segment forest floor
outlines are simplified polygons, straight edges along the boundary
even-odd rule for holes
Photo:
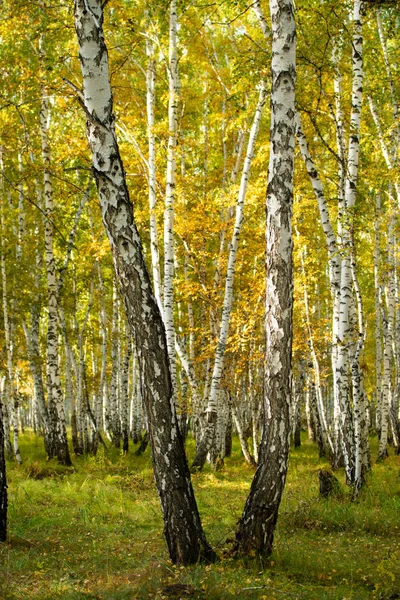
[[[400,457],[391,455],[383,464],[374,465],[367,485],[355,503],[338,472],[343,492],[335,498],[320,499],[318,492],[318,469],[326,467],[326,462],[319,458],[315,445],[305,440],[300,448],[292,450],[288,479],[276,533],[274,551],[270,559],[262,564],[257,558],[224,557],[242,512],[253,474],[243,461],[237,440],[223,472],[213,472],[209,467],[192,478],[207,537],[221,558],[216,564],[175,567],[169,560],[163,536],[160,506],[155,489],[148,449],[144,456],[122,455],[115,451],[101,452],[95,457],[73,459],[73,468],[62,467],[51,461],[46,462],[42,439],[28,433],[20,437],[24,464],[8,463],[9,505],[9,540],[0,546],[0,600],[82,600],[185,599],[220,600],[238,598],[245,600],[259,599],[350,600],[400,598]],[[376,442],[372,439],[372,452],[376,454]],[[189,441],[189,453],[194,450]]]

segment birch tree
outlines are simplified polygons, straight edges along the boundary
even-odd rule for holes
[[[326,239],[329,259],[329,273],[333,308],[332,313],[332,360],[334,403],[334,434],[332,458],[334,466],[338,467],[343,456],[348,484],[353,484],[356,495],[364,482],[365,473],[369,470],[368,431],[366,413],[366,402],[360,360],[365,340],[363,307],[360,287],[358,281],[355,262],[353,217],[358,180],[363,72],[361,3],[355,0],[353,4],[352,71],[352,89],[348,146],[346,161],[341,98],[341,86],[342,80],[338,63],[340,53],[336,42],[333,51],[334,77],[335,121],[337,145],[338,175],[337,185],[338,207],[338,232],[336,237],[330,218],[328,207],[320,178],[310,155],[299,117],[297,121],[297,132],[301,153],[318,202],[321,222]]]
[[[230,317],[233,303],[233,288],[236,262],[240,236],[244,217],[244,207],[249,176],[262,114],[266,98],[266,88],[263,80],[260,85],[259,97],[250,133],[245,161],[244,163],[236,207],[235,221],[229,251],[223,306],[217,347],[215,357],[210,389],[206,411],[206,425],[191,468],[195,471],[203,467],[209,450],[214,439],[217,417],[217,401],[224,364],[225,352],[228,337]]]
[[[8,502],[7,489],[6,470],[5,453],[4,434],[3,421],[2,400],[0,396],[0,541],[5,543],[7,536],[7,510]]]
[[[87,118],[87,137],[92,154],[93,168],[99,195],[103,220],[112,249],[115,268],[125,306],[126,314],[138,351],[139,368],[143,374],[143,392],[149,423],[154,473],[164,517],[164,531],[172,562],[180,564],[188,564],[203,560],[213,560],[215,556],[204,535],[192,487],[181,434],[179,430],[175,408],[164,326],[158,306],[152,292],[149,275],[144,261],[141,243],[133,216],[133,212],[114,128],[113,101],[109,78],[108,55],[103,32],[103,4],[98,0],[75,0],[75,24],[78,41],[84,91],[80,100]]]
[[[168,140],[166,186],[164,224],[164,262],[163,313],[173,390],[176,396],[177,390],[176,359],[175,350],[174,300],[174,212],[176,177],[177,116],[178,102],[178,74],[177,51],[177,7],[176,0],[170,0],[169,43],[168,77],[169,87],[168,120],[169,135]]]
[[[58,313],[57,309],[58,299],[57,294],[58,288],[56,268],[53,245],[53,236],[54,226],[53,222],[54,214],[53,189],[51,174],[51,163],[49,139],[49,125],[50,121],[49,106],[49,98],[43,86],[41,92],[40,121],[40,127],[42,147],[45,211],[45,251],[48,297],[47,360],[47,376],[48,406],[51,429],[50,448],[52,456],[56,456],[62,464],[70,465],[71,461],[68,448],[63,399],[59,368],[58,333]]]
[[[292,226],[293,178],[295,131],[296,31],[293,2],[289,0],[282,1],[270,0],[270,9],[272,25],[272,65],[270,152],[267,197],[266,258],[266,329],[264,409],[264,425],[259,454],[259,463],[236,535],[236,550],[246,554],[254,553],[269,555],[272,551],[274,532],[288,468],[290,427],[291,375],[293,282],[292,263]]]
[[[152,262],[152,272],[154,293],[160,308],[162,311],[161,290],[161,283],[160,262],[158,236],[156,212],[157,198],[156,157],[156,143],[154,130],[155,120],[155,94],[156,72],[156,62],[154,54],[154,43],[152,39],[146,39],[146,53],[148,60],[148,64],[146,74],[146,96],[147,118],[148,154],[149,199],[149,210],[150,246]]]

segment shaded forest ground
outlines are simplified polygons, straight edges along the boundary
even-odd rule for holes
[[[305,440],[300,448],[292,451],[287,487],[281,508],[274,553],[263,565],[256,559],[224,558],[228,540],[233,538],[235,525],[241,514],[253,473],[244,463],[236,439],[232,457],[227,459],[224,472],[214,472],[208,467],[194,478],[194,486],[208,539],[222,559],[211,566],[198,565],[188,568],[174,567],[169,560],[162,534],[162,521],[148,451],[143,457],[124,456],[113,450],[93,458],[74,458],[74,467],[70,469],[45,460],[42,440],[28,432],[21,437],[21,450],[25,460],[23,465],[8,463],[9,495],[9,542],[0,545],[0,598],[6,600],[101,599],[107,600],[193,598],[224,600],[237,597],[245,599],[301,598],[308,599],[400,599],[400,457],[390,456],[384,464],[375,465],[367,486],[356,503],[351,501],[341,473],[342,495],[321,501],[318,496],[318,469],[327,463],[318,458],[316,447]],[[372,440],[374,456],[377,440]],[[194,451],[189,441],[189,453]]]

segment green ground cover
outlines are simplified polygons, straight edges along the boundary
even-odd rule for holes
[[[326,467],[326,462],[318,458],[316,447],[305,440],[300,449],[292,450],[288,482],[281,508],[273,556],[262,564],[257,558],[228,557],[227,552],[248,492],[253,473],[244,463],[236,439],[232,458],[227,459],[224,471],[215,473],[208,467],[193,479],[202,520],[210,543],[215,547],[221,559],[213,565],[196,565],[188,568],[176,567],[169,561],[162,533],[162,519],[148,452],[143,457],[124,456],[112,450],[92,458],[73,458],[74,466],[70,469],[45,460],[42,439],[26,432],[21,438],[21,449],[25,464],[8,463],[9,503],[9,541],[0,545],[0,598],[6,600],[74,600],[95,599],[110,600],[196,598],[207,600],[296,598],[308,600],[387,599],[400,598],[400,458],[392,455],[382,464],[375,465],[365,488],[356,502],[352,502],[341,473],[342,493],[336,498],[318,499],[318,469]],[[189,441],[189,453],[194,451]]]

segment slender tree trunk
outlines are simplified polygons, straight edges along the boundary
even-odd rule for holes
[[[356,273],[356,268],[354,255],[352,253],[351,262],[353,285],[357,301],[358,321],[358,338],[356,344],[356,348],[351,360],[352,380],[352,391],[354,423],[354,481],[352,482],[354,487],[354,497],[358,496],[359,491],[365,482],[365,475],[370,470],[369,435],[367,405],[367,398],[364,390],[363,379],[360,363],[360,357],[364,347],[365,340],[364,317],[361,293]]]
[[[331,222],[327,203],[322,184],[313,160],[310,154],[306,138],[302,128],[300,115],[296,114],[296,133],[300,149],[318,204],[322,227],[326,238],[329,260],[329,276],[333,308],[332,327],[332,370],[335,375],[337,365],[338,349],[338,328],[340,309],[341,260],[337,240]],[[339,402],[338,397],[338,390],[334,376],[334,440],[329,442],[334,464],[338,464],[341,453],[339,442],[341,435]],[[319,369],[317,357],[311,345],[311,354],[316,377],[315,381],[317,397],[318,399],[320,392]],[[323,429],[324,419],[318,418],[321,425],[320,433],[324,438]],[[308,312],[306,296],[305,298],[306,312]],[[338,190],[342,189],[341,182]],[[317,405],[321,407],[321,401]],[[324,441],[328,441],[326,435]],[[327,449],[326,442],[324,445]]]
[[[103,420],[103,409],[105,404],[106,386],[107,351],[107,318],[105,302],[105,290],[100,263],[97,264],[98,269],[98,273],[100,297],[100,313],[99,317],[101,341],[101,361],[100,378],[98,392],[98,400],[96,406],[95,415],[99,430],[100,432],[105,428]]]
[[[308,294],[306,284],[304,284],[304,302],[309,340],[310,351],[314,373],[314,377],[316,397],[316,405],[318,416],[318,421],[320,428],[320,434],[322,439],[323,449],[323,456],[334,456],[334,445],[329,431],[323,399],[319,363],[316,352],[314,347],[313,334],[311,325],[310,314],[308,299]],[[304,282],[307,281],[306,276],[304,259],[302,251],[301,256],[301,262]]]
[[[45,399],[41,361],[39,351],[39,331],[40,309],[39,305],[35,303],[32,308],[31,317],[31,324],[30,331],[25,321],[23,321],[23,327],[27,344],[28,358],[33,380],[35,400],[39,415],[39,423],[43,430],[45,449],[49,455],[48,443],[49,431],[48,414]]]
[[[0,542],[5,542],[7,537],[7,509],[8,503],[7,488],[6,473],[5,450],[4,437],[3,418],[3,414],[1,400],[0,396]]]
[[[247,464],[252,467],[256,467],[256,462],[254,457],[250,453],[246,436],[245,436],[243,428],[235,407],[232,406],[232,416],[237,430],[242,452],[244,457]]]
[[[376,17],[378,28],[379,36],[385,64],[386,73],[390,89],[392,104],[394,129],[394,133],[398,139],[399,131],[399,125],[397,121],[399,114],[399,105],[396,93],[396,90],[393,77],[388,55],[387,44],[383,28],[380,13],[381,9],[382,8],[378,7]],[[399,141],[397,138],[397,145]]]
[[[48,402],[49,421],[51,432],[51,457],[57,457],[62,464],[71,465],[67,439],[63,398],[61,386],[59,367],[57,298],[58,287],[55,261],[53,249],[53,214],[54,210],[52,185],[50,169],[51,162],[48,132],[49,126],[49,100],[43,87],[42,92],[40,115],[40,127],[42,142],[42,153],[44,168],[45,228],[45,248],[48,297],[47,362]]]
[[[126,346],[123,358],[121,376],[120,412],[121,416],[121,426],[122,448],[123,452],[127,455],[129,448],[129,432],[128,423],[129,401],[129,370],[132,352],[132,343],[129,326],[127,323],[125,336],[126,342]]]
[[[338,334],[338,356],[335,375],[341,409],[342,427],[342,441],[346,474],[348,482],[358,488],[361,484],[360,479],[356,479],[356,471],[357,447],[355,427],[358,431],[359,425],[354,422],[360,418],[359,407],[356,399],[356,413],[350,411],[350,386],[359,394],[360,384],[351,379],[349,370],[351,366],[351,375],[355,374],[361,378],[361,370],[359,364],[360,356],[354,356],[354,338],[358,336],[357,326],[352,322],[352,312],[355,312],[353,291],[354,281],[352,263],[354,253],[353,246],[352,213],[355,205],[358,177],[363,76],[362,31],[361,0],[354,0],[353,11],[352,74],[352,88],[350,125],[344,200],[345,205],[342,225],[342,244],[343,250],[340,299],[341,307]]]
[[[200,470],[204,465],[209,450],[213,442],[217,418],[217,401],[224,364],[226,346],[228,337],[230,317],[233,301],[233,289],[236,261],[241,231],[244,218],[244,207],[249,176],[252,161],[261,118],[266,98],[266,90],[265,83],[261,81],[261,87],[257,106],[249,138],[246,157],[243,169],[236,209],[236,217],[229,252],[223,307],[217,348],[216,352],[209,396],[206,411],[206,422],[202,438],[196,450],[196,454],[191,467],[192,471]]]
[[[400,184],[397,180],[397,175],[396,152],[391,152],[386,143],[382,130],[379,118],[376,107],[371,97],[368,97],[371,115],[373,119],[377,131],[382,153],[391,177],[396,193],[398,207],[400,207]],[[395,150],[398,144],[396,143],[394,147]]]
[[[147,96],[147,122],[148,144],[148,160],[149,182],[150,234],[150,243],[152,263],[153,286],[156,299],[162,311],[160,262],[156,212],[157,198],[156,163],[156,149],[154,129],[155,119],[154,113],[155,101],[155,91],[156,63],[154,53],[154,43],[150,40],[146,40],[146,52],[148,60],[148,65],[146,74]]]
[[[13,459],[14,455],[12,445],[10,439],[10,425],[9,410],[6,403],[6,398],[9,397],[8,384],[8,380],[7,376],[0,378],[0,392],[2,400],[2,414],[1,416],[3,424],[3,431],[5,451],[6,458],[10,460]]]
[[[381,293],[380,272],[379,268],[380,260],[380,249],[379,245],[380,239],[381,200],[380,194],[377,194],[376,200],[375,221],[374,252],[374,272],[375,294],[375,367],[376,377],[375,396],[376,410],[375,425],[378,436],[380,438],[381,420],[382,386],[382,360],[383,356],[382,345],[382,325],[381,302]]]
[[[303,402],[304,392],[304,372],[303,370],[304,366],[302,362],[300,365],[300,371],[295,389],[294,405],[293,428],[293,437],[294,447],[297,448],[301,446],[301,407]]]
[[[203,531],[192,487],[182,439],[177,423],[164,326],[158,305],[152,293],[149,275],[144,261],[141,243],[133,216],[133,209],[126,184],[125,174],[114,130],[113,101],[109,79],[108,58],[103,31],[103,8],[100,0],[75,0],[75,21],[84,86],[84,108],[87,119],[87,134],[93,160],[93,168],[99,193],[104,224],[113,252],[115,268],[123,297],[128,321],[138,350],[139,368],[143,375],[143,393],[148,417],[155,479],[164,515],[164,530],[172,562],[180,564],[195,563],[200,560],[214,560],[215,554],[208,544]]]
[[[111,358],[112,368],[109,399],[109,412],[110,432],[113,445],[117,448],[120,448],[121,434],[121,426],[119,409],[120,393],[119,379],[120,363],[120,354],[119,350],[120,346],[119,315],[119,300],[115,281],[113,287],[113,306],[112,325]]]
[[[18,463],[22,465],[22,460],[19,447],[18,410],[18,405],[17,392],[15,384],[14,371],[14,347],[12,329],[13,329],[9,313],[9,300],[7,290],[7,276],[5,260],[4,243],[4,227],[3,214],[1,214],[1,269],[2,291],[3,316],[6,356],[6,362],[7,368],[6,383],[9,399],[9,409],[11,417],[10,420],[13,430],[13,443],[14,455]]]
[[[308,372],[306,375],[306,382],[305,403],[305,407],[307,423],[308,439],[313,442],[315,442],[314,422],[313,418],[313,414],[311,402],[310,383],[310,375]]]
[[[296,69],[295,62],[296,34],[293,2],[289,0],[269,0],[272,24],[272,74],[270,156],[267,198],[266,261],[267,282],[266,303],[266,329],[264,426],[260,449],[258,466],[236,535],[236,550],[244,554],[255,553],[268,556],[272,551],[274,532],[278,516],[278,511],[286,479],[289,455],[291,379],[292,317],[293,296],[292,233],[293,175],[295,134],[294,107]]]
[[[175,344],[174,307],[174,215],[176,171],[177,119],[178,97],[177,31],[177,11],[176,0],[170,0],[169,45],[168,79],[169,83],[169,97],[168,114],[169,132],[167,158],[167,167],[164,224],[164,259],[163,312],[171,374],[174,395],[176,396],[177,386]]]
[[[140,378],[138,366],[137,353],[135,349],[133,359],[132,390],[131,409],[130,421],[131,425],[130,426],[131,436],[134,444],[138,443],[141,440],[143,424],[143,411],[142,407],[143,403],[142,399],[140,382]]]
[[[390,408],[392,403],[393,388],[392,381],[393,354],[395,327],[395,294],[394,283],[395,279],[394,266],[394,217],[393,210],[391,207],[389,216],[388,239],[388,260],[386,294],[387,309],[383,313],[384,346],[383,351],[383,383],[382,388],[381,421],[380,436],[378,452],[378,460],[382,460],[387,457],[387,448],[390,412]]]

